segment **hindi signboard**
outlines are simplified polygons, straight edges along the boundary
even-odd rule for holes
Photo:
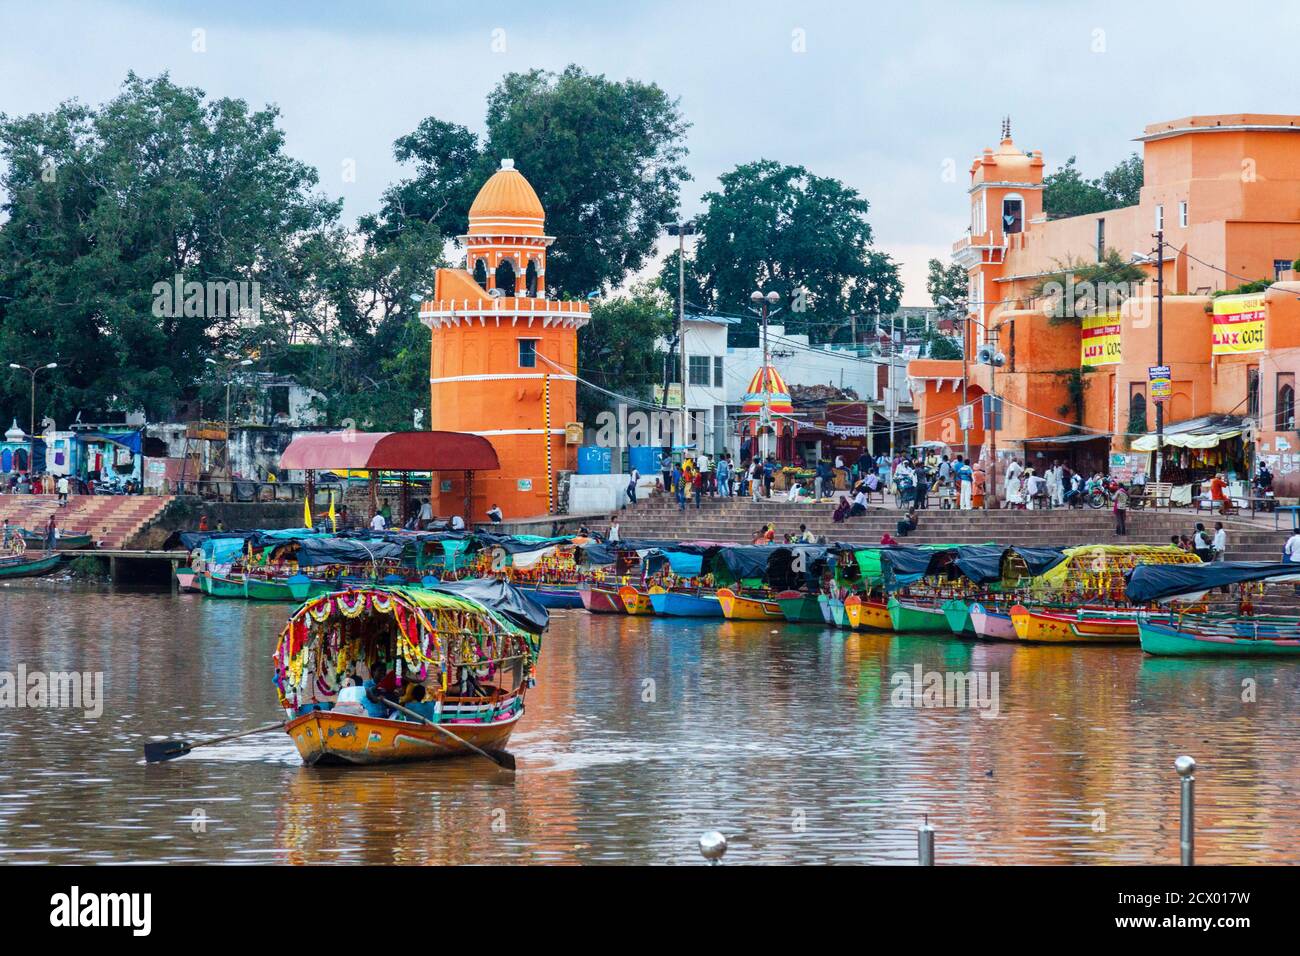
[[[1213,303],[1212,354],[1217,355],[1258,352],[1264,349],[1265,317],[1263,292],[1250,294],[1222,296],[1215,299]]]
[[[1172,395],[1171,372],[1169,366],[1153,366],[1148,368],[1149,378],[1149,387],[1148,391],[1150,400],[1159,402],[1169,399]]]
[[[1081,357],[1081,366],[1088,367],[1116,364],[1122,362],[1121,329],[1121,314],[1117,311],[1095,316],[1086,316],[1082,318]]]

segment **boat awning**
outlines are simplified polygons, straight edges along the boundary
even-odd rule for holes
[[[1109,441],[1110,435],[1085,434],[1076,433],[1052,437],[1028,438],[1022,440],[1022,445],[1026,446],[1035,445],[1051,445],[1049,446],[1076,444],[1103,440]]]
[[[1241,435],[1245,421],[1239,416],[1215,415],[1204,416],[1167,426],[1164,431],[1163,444],[1167,446],[1200,449],[1216,447],[1220,442]],[[1133,440],[1130,446],[1135,450],[1146,452],[1156,451],[1158,444],[1158,435],[1148,434]]]
[[[306,435],[294,439],[282,453],[279,464],[282,469],[321,471],[339,469],[378,471],[462,471],[499,469],[499,463],[495,450],[486,438],[466,433],[437,431],[387,433],[345,432]]]
[[[1126,595],[1132,603],[1173,600],[1197,601],[1212,589],[1239,583],[1261,581],[1288,582],[1300,580],[1300,564],[1265,562],[1213,562],[1202,564],[1178,565],[1138,565],[1127,576]]]

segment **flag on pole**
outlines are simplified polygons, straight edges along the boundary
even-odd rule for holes
[[[337,519],[335,509],[334,493],[331,489],[330,496],[328,515],[333,532],[337,532]]]
[[[305,496],[304,499],[304,527],[309,528],[313,527],[309,498]]]

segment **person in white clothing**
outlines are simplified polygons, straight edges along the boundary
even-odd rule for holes
[[[1284,557],[1288,563],[1296,563],[1300,564],[1300,531],[1297,531],[1287,540],[1284,546]]]
[[[607,542],[611,544],[615,544],[620,542],[620,528],[617,515],[611,515],[609,529],[607,535]]]
[[[382,531],[386,529],[386,522],[382,514],[377,512],[372,518],[370,522],[370,528],[373,530]]]
[[[1218,561],[1226,561],[1227,540],[1227,536],[1222,522],[1216,522],[1215,527],[1215,533],[1212,540],[1213,556],[1213,560]]]
[[[452,531],[461,531],[465,530],[466,525],[463,517],[459,515],[456,515],[451,518],[450,525]]]

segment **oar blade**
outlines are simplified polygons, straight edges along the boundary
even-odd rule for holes
[[[516,771],[516,762],[515,758],[511,753],[501,750],[487,750],[486,753],[501,767],[512,772]]]
[[[176,740],[168,740],[145,743],[144,748],[145,759],[147,763],[153,763],[167,761],[190,753],[191,745],[184,741]]]

